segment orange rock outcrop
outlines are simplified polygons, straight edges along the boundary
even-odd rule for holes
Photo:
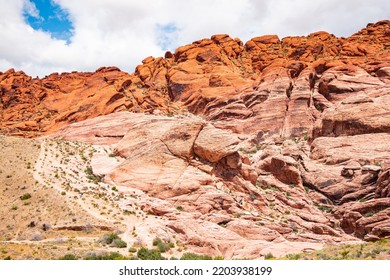
[[[215,121],[217,126],[228,127],[236,132],[253,133],[261,130],[263,134],[278,135],[282,137],[299,136],[310,131],[324,109],[345,99],[352,93],[365,93],[376,98],[380,97],[380,90],[389,86],[390,65],[390,24],[387,19],[368,26],[348,38],[339,38],[323,31],[300,37],[288,37],[280,39],[275,35],[256,37],[245,43],[225,35],[216,35],[179,48],[173,53],[167,52],[164,58],[147,57],[133,74],[127,74],[114,67],[99,68],[95,73],[54,73],[41,79],[30,77],[20,71],[10,70],[0,74],[0,93],[1,105],[0,127],[3,132],[27,136],[34,136],[56,130],[66,124],[118,111],[147,112],[157,111],[170,114],[187,111],[205,116],[209,120]],[[314,134],[322,133],[325,128],[318,128]],[[322,121],[327,122],[328,115]]]

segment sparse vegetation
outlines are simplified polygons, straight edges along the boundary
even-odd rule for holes
[[[155,249],[148,249],[143,247],[139,249],[137,253],[137,257],[142,260],[164,260],[166,259],[162,256],[160,251]]]
[[[364,217],[370,217],[374,215],[375,213],[371,211],[370,211],[366,213],[365,212]]]
[[[264,259],[269,260],[275,259],[275,258],[272,253],[267,253],[264,257]]]
[[[90,254],[85,257],[84,256],[84,260],[125,260],[129,259],[119,253],[115,252],[108,254],[99,254],[99,255],[95,253]]]
[[[299,260],[301,258],[301,254],[287,254],[285,257],[286,259],[291,260]]]
[[[129,253],[136,253],[137,251],[137,249],[133,247],[130,247],[129,249]]]
[[[31,198],[31,194],[30,193],[26,193],[21,196],[20,197],[21,200],[26,200]]]
[[[125,248],[127,247],[127,243],[121,239],[117,238],[119,239],[114,239],[112,243],[110,245],[114,247],[121,248]]]
[[[240,153],[241,152],[249,155],[252,155],[256,153],[258,152],[256,151],[262,150],[264,147],[260,145],[256,145],[255,147],[250,149],[242,148],[243,147],[239,148]]]
[[[160,252],[163,253],[168,251],[175,246],[174,245],[172,242],[165,242],[163,241],[159,238],[155,238],[153,241],[153,246],[157,246]]]
[[[96,184],[100,182],[101,182],[101,178],[93,173],[92,167],[91,166],[87,166],[87,167],[84,171],[86,175],[87,179]]]
[[[78,257],[73,254],[67,254],[62,257],[58,259],[60,260],[78,260]]]
[[[103,244],[108,245],[112,247],[123,248],[127,247],[127,243],[120,238],[116,233],[109,233],[109,234],[102,235],[104,236],[98,241]]]
[[[301,260],[367,260],[380,259],[384,260],[390,258],[390,239],[383,239],[373,242],[369,242],[358,244],[351,244],[339,246],[328,246],[321,250],[296,254],[289,254],[278,259]]]
[[[184,253],[180,259],[181,260],[212,260],[213,258],[211,256],[207,255],[199,255],[195,253],[187,252],[188,253]]]
[[[322,212],[331,213],[333,210],[333,208],[329,206],[325,205],[318,205],[318,207],[317,205],[318,209],[322,211]]]

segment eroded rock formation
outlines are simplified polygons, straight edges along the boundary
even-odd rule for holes
[[[153,215],[167,217],[165,230],[180,236],[182,241],[200,251],[228,257],[254,257],[267,253],[270,241],[279,252],[291,246],[302,249],[322,243],[380,239],[390,236],[389,186],[390,156],[390,21],[385,20],[368,26],[349,38],[338,38],[326,32],[317,32],[305,37],[289,37],[281,39],[274,35],[256,37],[245,43],[225,35],[216,35],[179,48],[173,53],[167,52],[164,58],[146,58],[133,74],[127,74],[114,67],[100,69],[93,73],[75,73],[53,74],[42,79],[33,79],[22,72],[8,71],[0,74],[1,119],[0,126],[3,133],[30,136],[45,135],[109,146],[122,161],[99,174],[108,182],[141,190],[146,195],[140,207]]]

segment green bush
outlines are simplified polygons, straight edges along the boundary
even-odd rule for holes
[[[120,238],[116,233],[108,233],[110,234],[106,234],[100,239],[100,243],[112,246],[112,247],[123,248],[127,247],[127,243]]]
[[[114,240],[115,239],[121,238],[115,233],[111,233],[107,234],[103,235],[103,236],[100,241],[102,242],[100,243],[107,244],[111,244]]]
[[[159,238],[155,238],[153,241],[153,246],[157,246],[160,252],[163,253],[168,251],[175,246],[173,245],[175,244],[168,242],[170,243],[166,243]]]
[[[269,254],[266,254],[264,258],[267,260],[274,259],[275,259],[275,258],[272,253],[267,253]]]
[[[301,258],[301,254],[297,253],[298,254],[287,254],[286,257],[287,259],[292,260],[299,260]]]
[[[333,211],[333,208],[329,206],[325,205],[319,205],[318,208],[320,210],[323,212],[330,213]]]
[[[188,252],[186,253],[184,253],[180,259],[181,260],[212,260],[212,257],[207,255],[199,255],[194,253]]]
[[[112,243],[111,242],[111,246],[119,248],[125,248],[127,247],[127,243],[121,239],[114,239]]]
[[[26,200],[31,198],[31,194],[27,193],[25,194],[24,194],[21,196],[20,197],[21,200]]]
[[[139,249],[137,253],[137,257],[142,260],[164,260],[166,259],[162,256],[160,251],[158,250],[152,249],[148,249],[143,247]]]
[[[132,253],[138,252],[137,251],[137,249],[133,247],[131,247],[130,249],[129,247],[129,252]]]
[[[374,215],[375,213],[371,211],[370,211],[366,213],[365,212],[364,217],[370,217]]]
[[[62,257],[58,259],[60,260],[78,260],[78,257],[72,254],[67,254]]]
[[[98,255],[97,255],[94,253],[89,255],[84,258],[84,260],[126,260],[127,258],[119,253],[115,252],[114,252],[110,254]]]
[[[88,179],[94,183],[96,184],[100,182],[102,178],[94,174],[91,166],[88,166],[84,171],[86,175],[87,179]]]

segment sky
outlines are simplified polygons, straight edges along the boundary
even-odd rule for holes
[[[178,47],[203,38],[209,38],[215,34],[228,34],[234,38],[239,37],[244,43],[254,37],[269,34],[276,34],[281,38],[288,36],[305,35],[318,31],[324,30],[337,36],[347,37],[363,28],[369,23],[390,18],[390,1],[386,0],[251,0],[0,0],[0,71],[4,72],[10,68],[23,71],[29,75],[42,77],[53,72],[93,71],[102,66],[118,66],[121,70],[131,73],[142,60],[149,56],[160,57],[168,50],[173,52]]]

